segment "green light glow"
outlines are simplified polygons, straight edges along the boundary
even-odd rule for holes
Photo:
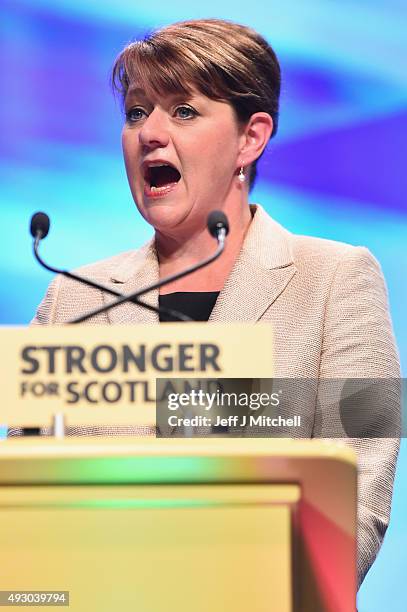
[[[128,483],[143,484],[162,483],[177,483],[215,481],[224,473],[228,460],[209,457],[120,457],[76,459],[56,459],[51,466],[46,466],[45,475],[60,482],[69,483],[69,482],[89,484]],[[238,470],[237,465],[234,469]]]

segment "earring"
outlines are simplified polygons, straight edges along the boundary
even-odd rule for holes
[[[244,172],[244,167],[242,166],[241,165],[240,170],[238,177],[238,180],[242,183],[244,183],[246,179]]]

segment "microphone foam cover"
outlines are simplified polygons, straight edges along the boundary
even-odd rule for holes
[[[226,232],[226,236],[229,232],[229,225],[228,220],[225,214],[222,211],[216,210],[210,213],[208,217],[207,224],[208,230],[213,237],[217,238],[217,234],[220,229],[224,228]]]
[[[50,225],[50,220],[47,214],[41,212],[37,212],[32,216],[30,226],[30,230],[32,237],[36,238],[38,233],[40,233],[40,238],[42,239],[46,237],[49,231]]]

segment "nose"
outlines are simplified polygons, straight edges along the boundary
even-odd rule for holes
[[[153,149],[167,146],[169,139],[169,135],[166,115],[160,108],[154,108],[148,117],[144,121],[139,133],[139,139],[141,144],[149,149]]]

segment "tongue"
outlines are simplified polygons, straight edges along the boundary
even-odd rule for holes
[[[170,166],[163,166],[155,168],[152,174],[152,179],[151,184],[157,187],[162,187],[168,184],[175,183],[180,179],[180,175],[178,171],[174,168]]]

